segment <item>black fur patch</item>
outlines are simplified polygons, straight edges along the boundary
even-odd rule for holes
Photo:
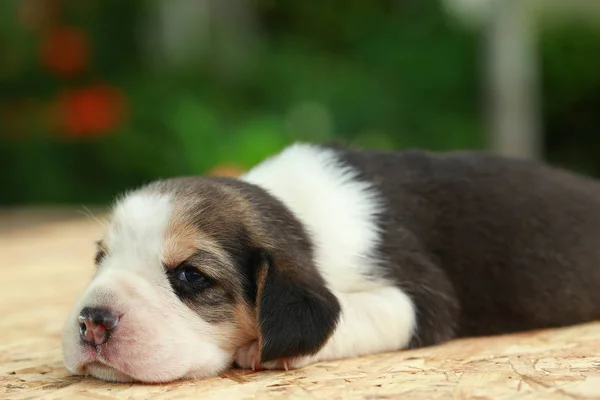
[[[242,278],[242,286],[245,299],[250,305],[255,306],[257,298],[257,275],[259,270],[267,261],[267,254],[263,251],[259,249],[254,249],[249,251],[246,259],[238,264],[238,268],[240,271],[240,275]]]
[[[342,161],[354,167],[361,179],[372,184],[385,206],[378,222],[382,234],[378,255],[384,262],[381,271],[411,296],[417,311],[417,331],[409,346],[416,347],[436,344],[455,337],[490,335],[562,326],[594,320],[600,317],[600,246],[600,184],[595,180],[536,162],[503,157],[484,152],[458,152],[436,153],[414,150],[396,152],[334,148]]]
[[[278,359],[313,354],[320,349],[333,332],[337,324],[340,313],[340,306],[336,298],[325,286],[309,284],[295,281],[285,274],[283,269],[274,265],[273,260],[269,257],[269,261],[265,266],[267,270],[265,279],[258,302],[258,315],[262,341],[261,362],[266,362]]]

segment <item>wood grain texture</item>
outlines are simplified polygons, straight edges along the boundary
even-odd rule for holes
[[[215,378],[193,381],[183,381],[165,385],[111,384],[89,378],[73,377],[63,368],[60,350],[60,331],[70,306],[91,277],[94,243],[101,230],[99,223],[72,210],[19,210],[0,212],[0,399],[182,399],[186,398],[227,399],[299,398],[356,399],[420,398],[427,399],[600,399],[600,322],[564,329],[534,332],[508,336],[455,341],[442,346],[318,364],[291,372],[247,372],[233,370]]]

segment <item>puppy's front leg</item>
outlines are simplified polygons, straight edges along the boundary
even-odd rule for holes
[[[407,347],[412,337],[416,327],[416,317],[415,308],[410,298],[397,287],[385,286],[358,292],[346,293],[336,293],[342,310],[339,322],[334,332],[325,344],[316,354],[312,355],[273,361],[260,365],[260,349],[256,341],[239,349],[236,355],[236,364],[242,368],[263,369],[290,369],[299,368],[316,362],[355,357],[364,355],[397,350]]]

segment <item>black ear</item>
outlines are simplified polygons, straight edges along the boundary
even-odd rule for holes
[[[338,300],[327,288],[315,269],[301,270],[289,260],[274,257],[265,254],[262,265],[257,276],[257,313],[259,328],[259,345],[261,349],[261,363],[279,359],[314,354],[324,345],[334,331],[340,315],[340,306]]]

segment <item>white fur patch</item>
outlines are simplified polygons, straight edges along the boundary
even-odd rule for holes
[[[304,225],[309,233],[315,247],[315,260],[317,267],[332,290],[343,292],[359,291],[379,285],[366,280],[365,276],[375,271],[377,261],[372,252],[378,242],[379,236],[375,219],[380,207],[376,194],[371,189],[368,183],[355,180],[356,173],[350,168],[340,163],[334,151],[306,144],[297,144],[289,147],[279,154],[267,160],[247,173],[242,179],[260,186],[282,201]]]
[[[144,273],[151,273],[155,279],[165,274],[161,262],[161,256],[167,228],[173,209],[173,201],[169,195],[143,191],[131,193],[118,202],[114,208],[112,218],[104,241],[111,254],[115,257],[108,257],[102,265],[103,269],[117,268],[121,270],[125,269],[133,271],[142,269]]]
[[[410,342],[416,322],[416,315],[411,299],[397,287],[388,286],[357,293],[346,293],[338,295],[343,310],[339,325],[329,342],[315,357],[318,360],[336,359],[342,354],[346,357],[358,356],[402,349]]]
[[[246,181],[258,185],[283,202],[305,226],[315,246],[315,263],[330,289],[340,301],[342,309],[341,320],[334,334],[316,356],[297,360],[296,364],[402,349],[408,344],[416,328],[415,308],[410,298],[400,289],[382,278],[377,280],[366,279],[367,274],[372,277],[378,269],[378,261],[374,253],[380,239],[376,218],[381,209],[377,192],[370,187],[369,183],[357,180],[355,170],[339,161],[335,151],[307,144],[296,144],[260,164],[241,178]]]

